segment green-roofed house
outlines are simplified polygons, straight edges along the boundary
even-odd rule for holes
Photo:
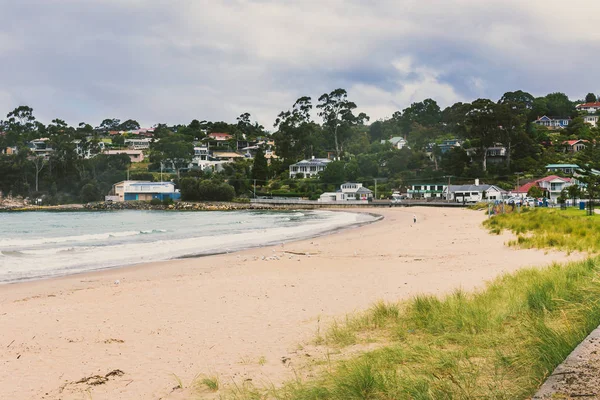
[[[411,185],[411,188],[407,190],[407,197],[411,199],[442,198],[444,192],[446,188],[446,185],[439,183],[424,183],[420,184],[415,184]]]
[[[580,168],[578,165],[574,164],[549,164],[545,167],[548,172],[560,172],[564,174],[569,175],[573,174]]]

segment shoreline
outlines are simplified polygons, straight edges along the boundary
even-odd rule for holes
[[[112,270],[134,267],[141,267],[156,263],[165,263],[180,260],[190,260],[214,256],[229,254],[233,254],[254,249],[267,248],[321,237],[379,222],[385,218],[382,214],[357,210],[351,211],[336,209],[323,209],[321,210],[309,210],[312,211],[317,211],[344,212],[369,215],[375,219],[368,221],[357,222],[343,226],[334,227],[305,237],[273,241],[258,245],[237,248],[230,251],[223,251],[211,250],[207,253],[196,253],[159,260],[151,261],[143,261],[135,263],[110,266],[103,266],[77,272],[20,279],[11,281],[0,281],[0,287],[7,285],[16,285],[31,282],[53,280],[73,276],[78,276]],[[264,210],[267,211],[287,211],[289,210]],[[248,211],[246,210],[229,210],[232,211]],[[295,211],[291,208],[289,211]]]
[[[197,374],[218,375],[225,384],[247,380],[277,384],[293,378],[295,369],[308,359],[298,346],[310,344],[319,330],[326,329],[329,322],[348,313],[368,308],[378,300],[397,301],[421,294],[441,295],[457,289],[473,290],[501,274],[529,266],[541,267],[551,263],[577,259],[578,255],[536,250],[514,250],[504,245],[511,235],[490,235],[481,225],[483,213],[461,209],[420,208],[376,208],[384,218],[377,223],[340,231],[321,237],[213,256],[153,263],[0,287],[0,324],[2,328],[0,362],[11,374],[0,377],[0,398],[81,399],[87,391],[96,399],[176,399],[179,393],[172,391],[174,373],[187,385]],[[97,387],[78,382],[84,377],[107,374],[117,369],[125,373]],[[412,223],[413,214],[417,215],[417,224]],[[279,259],[267,260],[274,253]]]

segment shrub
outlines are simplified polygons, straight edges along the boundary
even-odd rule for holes
[[[99,190],[96,184],[94,183],[89,183],[85,185],[81,189],[80,193],[80,197],[83,202],[91,202],[100,200],[101,195]]]
[[[161,205],[162,203],[162,201],[158,198],[153,198],[150,202],[151,205],[156,206]]]

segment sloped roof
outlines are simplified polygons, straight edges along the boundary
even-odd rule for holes
[[[600,102],[589,102],[591,103],[587,103],[579,104],[575,107],[577,108],[586,107],[596,107],[600,108]]]
[[[475,192],[479,192],[488,191],[492,189],[496,191],[503,192],[505,191],[494,185],[490,185],[484,184],[482,185],[450,185],[449,189],[451,193],[452,192],[460,191],[461,192],[466,191]]]
[[[544,167],[546,168],[574,168],[579,169],[580,167],[576,164],[549,164]]]
[[[364,187],[361,187],[356,190],[356,193],[371,193],[373,192],[369,189]]]

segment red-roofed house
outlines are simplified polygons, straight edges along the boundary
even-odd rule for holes
[[[565,141],[562,143],[565,148],[566,151],[571,153],[575,153],[585,149],[587,141],[588,140],[584,140],[578,139],[580,140],[571,140]]]
[[[232,135],[225,133],[218,133],[215,132],[208,134],[208,138],[218,141],[227,141],[231,139],[232,139]]]
[[[577,110],[582,111],[586,111],[589,113],[594,113],[600,110],[600,102],[593,102],[589,103],[579,104],[576,107]]]
[[[562,190],[574,184],[573,183],[571,178],[566,178],[555,175],[551,175],[526,184],[513,191],[512,194],[522,197],[526,196],[530,188],[534,186],[538,186],[545,193],[545,197],[556,203],[557,199],[560,195]]]

